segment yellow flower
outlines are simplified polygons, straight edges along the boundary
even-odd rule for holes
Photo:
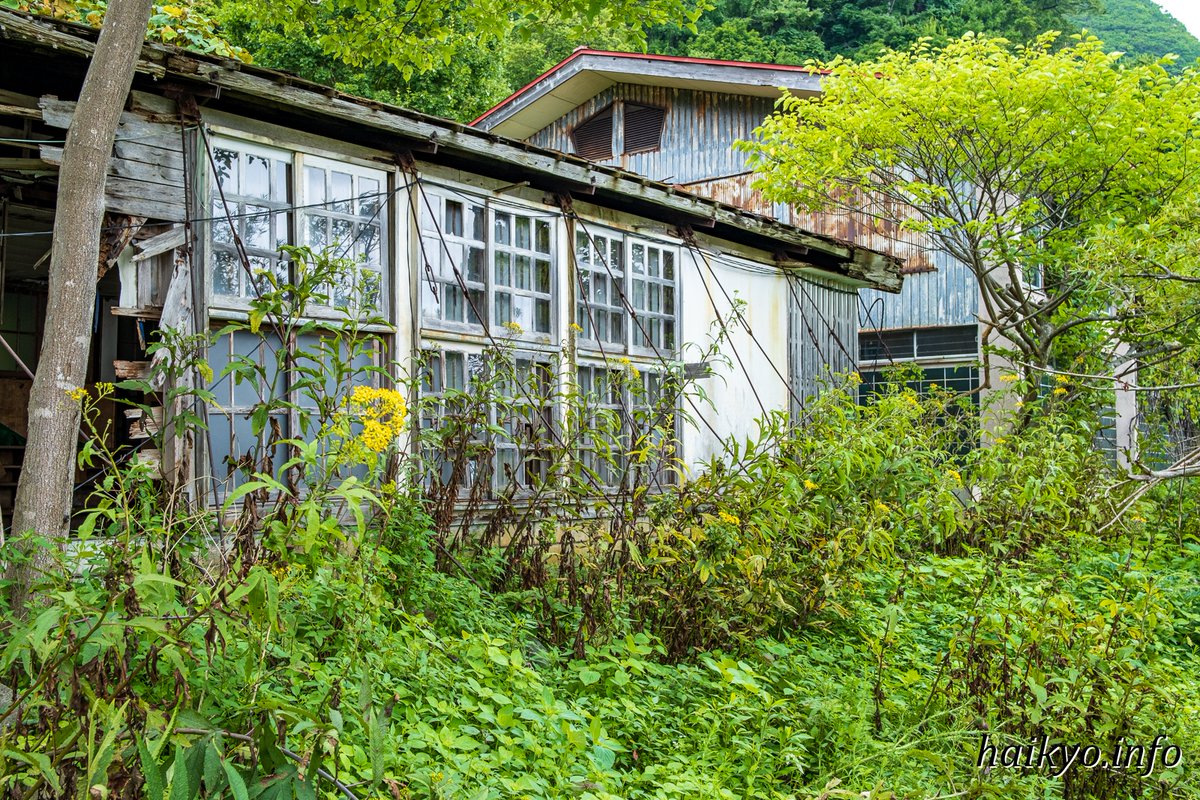
[[[362,445],[376,453],[382,452],[402,433],[407,413],[406,401],[403,393],[393,389],[364,386],[355,386],[345,401],[351,415],[355,415],[364,427],[358,438]]]
[[[721,521],[732,525],[736,525],[740,524],[740,519],[736,516],[723,510],[718,512],[718,516]]]
[[[365,447],[377,453],[384,451],[388,446],[391,440],[391,437],[386,427],[380,423],[374,420],[366,420],[364,424],[363,430],[359,437]]]
[[[817,489],[819,485],[808,479],[804,479],[804,487],[808,490],[812,491]]]
[[[883,514],[888,514],[892,511],[891,507],[882,501],[876,500],[874,503],[875,510]]]
[[[1008,383],[1014,382],[1018,380],[1018,375],[1011,373],[1007,373],[1000,376],[1000,380],[1003,382]]]
[[[521,325],[512,321],[503,323],[503,327],[513,335],[520,335],[524,333],[524,330]]]
[[[1130,516],[1131,521],[1139,523],[1144,523],[1148,520],[1141,516]]]
[[[1059,396],[1066,395],[1068,391],[1066,388],[1060,387],[1056,387],[1053,391],[1053,395]]]
[[[1061,384],[1065,384],[1069,382],[1069,376],[1061,373],[1055,375],[1055,380]]]
[[[78,402],[89,395],[86,389],[82,387],[78,387],[76,388],[65,392],[73,401]]]
[[[572,332],[579,333],[583,333],[583,328],[579,324],[572,322],[569,327]]]
[[[955,483],[962,484],[962,479],[961,475],[958,471],[953,469],[949,469],[946,474],[953,479]]]

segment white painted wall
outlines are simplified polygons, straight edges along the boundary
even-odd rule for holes
[[[721,318],[727,321],[728,338],[719,348],[723,358],[710,360],[714,374],[695,383],[707,396],[707,401],[695,401],[705,422],[683,429],[683,444],[686,463],[692,468],[721,453],[728,439],[756,438],[763,410],[789,410],[787,313],[790,296],[786,280],[778,271],[732,255],[718,253],[705,249],[700,257],[690,250],[684,250],[681,291],[683,296],[682,340],[705,349],[719,331],[715,326]],[[746,301],[741,311],[746,325],[732,318],[732,298]],[[684,355],[686,361],[699,360],[696,346]],[[685,403],[685,410],[697,414],[691,403]]]

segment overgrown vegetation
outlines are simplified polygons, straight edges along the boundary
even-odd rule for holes
[[[1200,626],[1200,547],[1191,485],[1162,486],[1136,500],[1094,447],[1087,392],[1044,392],[1023,431],[963,454],[974,413],[953,396],[919,397],[899,383],[864,406],[833,389],[817,401],[803,430],[769,417],[756,441],[730,442],[723,458],[681,475],[664,410],[703,399],[680,375],[622,415],[570,390],[560,442],[547,441],[524,494],[484,504],[471,497],[498,448],[539,429],[515,424],[545,400],[500,341],[470,389],[410,395],[377,383],[355,354],[381,345],[356,319],[337,330],[301,322],[306,302],[327,303],[333,276],[353,265],[295,249],[298,284],[278,285],[266,274],[249,320],[234,326],[258,334],[276,362],[236,358],[220,378],[254,383],[285,369],[300,388],[300,439],[280,441],[269,421],[285,400],[268,396],[252,416],[265,444],[254,457],[232,465],[221,516],[205,512],[155,479],[148,464],[135,460],[106,472],[73,540],[43,546],[54,554],[27,614],[4,612],[0,675],[14,697],[0,705],[0,793],[7,797],[567,797],[600,798],[971,797],[1061,798],[1193,797],[1198,791],[1189,763],[1151,770],[977,771],[982,735],[1001,745],[1052,739],[1101,747],[1165,737],[1188,754],[1198,746],[1194,642]],[[199,367],[203,337],[165,342],[169,374]],[[271,345],[281,335],[321,335],[321,358]],[[77,393],[87,420],[120,386]],[[80,459],[113,464],[96,434]],[[212,397],[180,382],[171,398]],[[201,437],[200,416],[177,422]]]

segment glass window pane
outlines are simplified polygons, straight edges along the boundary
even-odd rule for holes
[[[305,189],[306,195],[304,199],[306,205],[322,204],[326,203],[325,170],[309,166],[305,168]]]
[[[241,194],[252,197],[269,198],[271,194],[270,187],[271,169],[269,160],[261,156],[248,154],[246,164],[246,169],[243,177]]]

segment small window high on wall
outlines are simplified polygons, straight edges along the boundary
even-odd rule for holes
[[[602,111],[576,126],[572,132],[572,136],[576,154],[586,159],[594,161],[601,161],[613,158],[613,107],[610,105]]]

